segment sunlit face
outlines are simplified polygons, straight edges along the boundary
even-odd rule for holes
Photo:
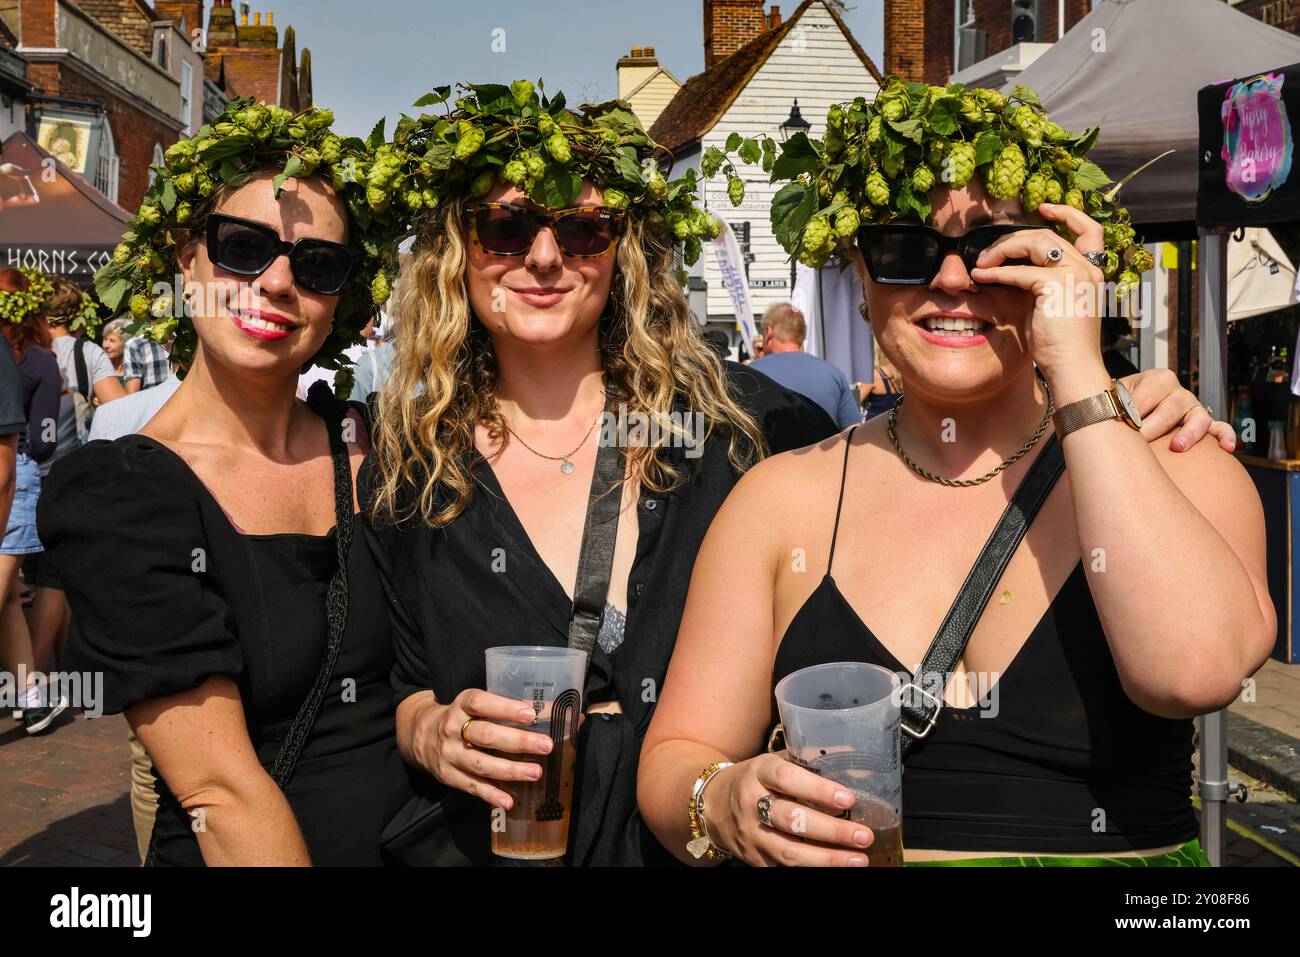
[[[105,334],[103,338],[102,347],[109,359],[115,363],[121,359],[124,347],[124,342],[121,336],[118,332],[114,331]]]
[[[212,361],[257,374],[296,373],[319,349],[330,331],[339,297],[311,292],[296,284],[287,255],[280,255],[260,277],[246,277],[225,271],[213,263],[204,237],[184,248],[179,260],[187,287],[191,288],[193,319],[202,350]],[[220,198],[213,211],[271,226],[288,243],[313,237],[339,243],[347,242],[346,209],[327,184],[316,178],[286,180],[280,200],[274,199],[273,172],[267,171]]]
[[[1026,339],[1026,325],[1035,305],[1032,293],[1004,285],[975,283],[958,253],[948,253],[934,279],[927,285],[885,285],[871,281],[860,253],[855,247],[853,257],[864,284],[864,296],[875,340],[900,373],[909,390],[937,399],[974,401],[995,393],[1027,368],[1031,361]],[[948,236],[959,236],[980,225],[1011,223],[1043,223],[1039,216],[1027,217],[1019,200],[997,200],[990,197],[976,178],[960,189],[937,187],[928,194],[934,210],[927,223]],[[934,320],[959,316],[982,322],[975,336],[957,338],[929,333]]]
[[[599,321],[608,299],[617,255],[617,243],[608,253],[591,259],[564,255],[550,228],[541,228],[527,253],[519,256],[489,255],[466,237],[467,253],[466,284],[471,307],[496,341],[504,340],[535,347],[547,347],[587,337]],[[508,183],[501,183],[483,197],[482,201],[535,207],[522,191]],[[601,205],[602,192],[594,185],[586,181],[573,206]]]

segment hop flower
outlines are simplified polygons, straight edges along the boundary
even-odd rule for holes
[[[1154,268],[1155,263],[1153,255],[1147,250],[1142,248],[1136,248],[1131,256],[1129,263],[1129,268],[1136,273],[1141,273]]]
[[[557,132],[545,139],[545,148],[555,161],[561,164],[568,164],[571,160],[571,151],[567,141],[562,133]]]
[[[321,160],[321,153],[313,147],[305,147],[298,152],[302,166],[300,176],[305,177],[311,176],[316,170],[320,164]]]
[[[1065,204],[1081,211],[1084,211],[1084,199],[1082,190],[1075,188],[1066,191],[1063,200]]]
[[[934,175],[932,170],[926,165],[921,165],[916,168],[912,175],[912,185],[915,190],[921,193],[927,193],[934,185]]]
[[[908,106],[905,100],[900,96],[887,99],[880,103],[880,109],[884,119],[893,122],[901,121],[906,115]]]
[[[1102,226],[1106,246],[1122,250],[1132,244],[1136,233],[1130,225],[1119,223],[1107,223]]]
[[[528,104],[533,95],[534,88],[532,82],[525,80],[519,80],[511,83],[510,88],[515,105],[521,108]]]
[[[170,340],[174,335],[179,326],[179,319],[175,317],[170,317],[155,323],[150,329],[148,334],[151,339],[157,343],[164,344]]]
[[[382,305],[388,301],[391,292],[390,285],[387,275],[383,271],[379,271],[371,282],[371,296],[372,300],[375,305]]]
[[[302,122],[307,129],[316,131],[327,129],[333,125],[335,117],[331,110],[324,108],[315,108],[303,117]]]
[[[528,175],[527,167],[524,162],[517,160],[512,160],[506,164],[503,170],[503,178],[514,185],[518,186],[522,186],[526,180]]]
[[[495,173],[493,169],[489,167],[476,175],[473,179],[470,186],[470,195],[477,198],[482,196],[492,189],[495,182]]]
[[[882,136],[882,124],[883,122],[881,114],[876,114],[871,119],[868,125],[866,136],[866,141],[869,146],[873,146],[879,142]]]
[[[1111,278],[1119,271],[1119,258],[1117,253],[1112,250],[1106,250],[1104,254],[1105,259],[1103,267],[1103,272],[1106,278]]]
[[[683,252],[683,258],[687,264],[693,264],[698,260],[702,250],[702,243],[700,238],[692,236],[685,240]]]
[[[990,196],[996,199],[1013,199],[1019,194],[1024,183],[1026,174],[1026,162],[1025,157],[1019,145],[1013,143],[1004,147],[993,162],[985,186]]]
[[[215,188],[211,176],[199,170],[196,174],[196,188],[199,196],[205,199],[211,197]]]
[[[851,238],[856,234],[860,225],[859,215],[853,206],[846,206],[837,213],[834,223],[834,233],[841,238]]]
[[[126,265],[130,260],[132,255],[132,251],[130,247],[124,243],[120,243],[115,248],[112,257],[113,264],[120,266]]]
[[[627,207],[629,200],[626,194],[621,190],[614,188],[605,188],[603,195],[603,201],[605,206],[611,209],[624,209]]]
[[[140,221],[151,226],[157,226],[162,222],[163,218],[162,210],[157,206],[150,204],[141,207],[138,214]]]
[[[193,214],[193,209],[192,204],[188,201],[181,201],[174,210],[174,217],[177,224],[183,226],[187,225],[191,221]]]
[[[553,118],[547,113],[542,113],[538,119],[537,126],[539,135],[544,139],[548,138],[558,132],[558,128]]]
[[[1047,177],[1046,190],[1046,199],[1048,203],[1058,204],[1062,201],[1064,190],[1060,180],[1049,173]]]
[[[943,160],[949,149],[949,143],[945,140],[932,140],[929,145],[927,155],[927,162],[932,167],[941,168]]]
[[[338,136],[331,134],[323,139],[320,151],[320,161],[327,165],[333,165],[339,162],[342,156],[342,141]]]
[[[1042,120],[1042,131],[1045,138],[1054,142],[1060,142],[1069,139],[1069,134],[1063,127],[1049,120]]]
[[[1020,131],[1026,142],[1031,148],[1040,148],[1042,144],[1043,128],[1041,119],[1031,106],[1021,105],[1012,110],[1007,116],[1007,120],[1012,126]]]
[[[975,169],[975,153],[974,144],[967,142],[954,143],[945,159],[942,169],[942,178],[954,188],[959,188],[965,186],[973,176]]]
[[[654,170],[646,179],[646,186],[647,192],[651,199],[656,200],[662,199],[667,192],[668,184],[662,175],[658,170]]]
[[[902,168],[903,161],[901,155],[887,155],[880,160],[882,168],[887,176],[892,179],[897,177]]]
[[[1004,110],[1008,102],[1006,95],[996,90],[983,88],[979,88],[972,91],[973,95],[982,103],[985,108],[990,108],[996,110]]]
[[[878,171],[868,175],[865,184],[866,195],[872,205],[878,207],[884,207],[889,204],[890,190],[887,181]]]
[[[457,160],[464,162],[474,155],[483,145],[485,141],[485,133],[480,129],[472,127],[463,132],[455,148],[454,155]]]
[[[420,191],[416,190],[410,190],[405,193],[403,200],[408,209],[412,210],[413,212],[421,210],[424,206],[423,197]]]
[[[1117,281],[1117,295],[1121,298],[1125,297],[1128,293],[1139,286],[1141,281],[1139,274],[1130,269],[1125,269],[1120,274]]]
[[[1046,199],[1048,177],[1042,171],[1037,171],[1026,179],[1021,194],[1023,208],[1028,213],[1037,211],[1039,207]]]
[[[729,199],[733,207],[741,205],[745,196],[745,185],[742,179],[736,178],[731,178],[728,182],[727,189]]]
[[[372,186],[368,186],[366,192],[367,202],[370,208],[375,211],[380,211],[387,207],[389,200],[389,193],[381,187]]]
[[[523,160],[527,169],[527,173],[528,177],[536,179],[542,177],[545,173],[546,166],[545,162],[540,155],[532,151],[528,151],[523,156]]]
[[[982,104],[974,95],[962,96],[961,103],[961,114],[968,122],[977,124],[982,122],[984,110]]]
[[[143,321],[149,317],[151,304],[148,296],[143,294],[137,294],[131,297],[129,305],[130,311],[133,317],[139,321]]]

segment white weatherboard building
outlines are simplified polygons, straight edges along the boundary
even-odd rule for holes
[[[698,171],[703,151],[713,146],[722,148],[732,131],[746,136],[767,135],[778,139],[796,104],[814,139],[825,134],[825,115],[832,104],[859,96],[874,97],[883,78],[841,19],[832,0],[805,0],[784,23],[776,9],[764,15],[762,0],[752,0],[757,10],[754,37],[720,60],[708,47],[722,35],[721,26],[706,23],[706,63],[717,60],[702,73],[689,79],[655,121],[649,135],[674,153],[672,176],[679,176],[689,167]],[[792,262],[773,236],[768,215],[775,191],[759,166],[736,165],[746,183],[746,199],[740,207],[731,207],[722,175],[705,185],[707,207],[730,223],[747,255],[749,296],[756,322],[768,306],[792,299]],[[736,336],[736,315],[709,243],[692,272],[692,306],[700,320]],[[734,16],[735,8],[746,2],[706,4],[705,14]]]

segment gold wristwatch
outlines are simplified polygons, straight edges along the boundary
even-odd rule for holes
[[[1057,410],[1053,417],[1058,437],[1062,439],[1070,433],[1087,426],[1111,419],[1119,419],[1135,430],[1140,429],[1142,419],[1127,389],[1117,380],[1112,380],[1112,388],[1101,393],[1069,404]]]

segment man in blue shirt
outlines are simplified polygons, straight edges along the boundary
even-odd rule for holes
[[[758,370],[785,387],[811,399],[823,408],[842,429],[862,421],[862,413],[855,392],[844,373],[833,365],[802,351],[807,329],[803,315],[789,303],[770,306],[763,318],[763,341],[764,355],[751,363],[750,368]]]

